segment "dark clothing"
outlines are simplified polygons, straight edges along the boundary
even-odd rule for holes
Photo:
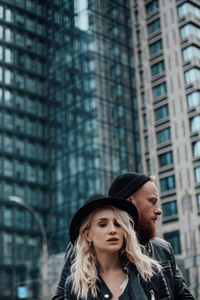
[[[129,263],[123,268],[124,272],[128,274],[129,281],[123,293],[119,298],[119,300],[150,300],[154,299],[159,300],[169,300],[171,299],[162,271],[156,271],[156,275],[153,276],[154,280],[148,282],[143,280],[136,269],[134,265]],[[97,284],[98,288],[98,292],[97,297],[94,298],[89,292],[87,300],[106,299],[110,300],[113,296],[103,280],[102,279]],[[77,300],[76,295],[72,291],[72,276],[69,276],[66,281],[65,285],[64,300]],[[82,298],[79,300],[83,300]]]
[[[167,242],[162,239],[157,238],[149,242],[145,246],[146,250],[146,254],[158,261],[162,265],[164,274],[171,297],[171,299],[176,300],[194,300],[194,298],[191,294],[186,286],[183,276],[181,272],[176,263],[173,251],[171,245]],[[69,243],[66,250],[66,256],[63,269],[61,273],[60,279],[56,289],[56,293],[52,299],[53,300],[64,300],[64,289],[66,278],[69,276],[73,250],[73,246]]]
[[[194,300],[194,298],[191,294],[186,285],[182,273],[176,263],[174,255],[173,250],[170,244],[164,240],[159,238],[157,238],[147,243],[146,248],[146,254],[148,255],[160,263],[160,264],[163,268],[163,272],[167,282],[168,287],[169,287],[171,298],[177,300],[189,299],[193,299]]]

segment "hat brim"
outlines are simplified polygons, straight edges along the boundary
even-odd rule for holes
[[[78,237],[80,228],[85,218],[93,211],[99,208],[102,208],[106,206],[112,206],[127,212],[133,221],[136,226],[138,222],[138,213],[137,209],[134,204],[128,201],[121,198],[118,198],[107,197],[98,199],[95,200],[87,203],[80,208],[75,214],[71,222],[70,229],[70,239],[73,245]]]

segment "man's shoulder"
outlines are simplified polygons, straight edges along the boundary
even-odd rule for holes
[[[172,251],[172,247],[171,247],[170,243],[161,238],[156,237],[155,239],[151,240],[151,242],[150,242],[153,248],[159,249],[164,251],[168,251],[170,252]]]
[[[157,237],[155,239],[151,240],[152,244],[153,244],[163,247],[169,247],[170,245],[170,243],[161,238]]]

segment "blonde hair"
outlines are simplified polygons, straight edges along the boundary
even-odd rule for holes
[[[74,251],[75,251],[75,258],[72,264],[71,268],[71,272],[73,280],[72,291],[77,295],[77,299],[82,298],[86,299],[89,291],[90,291],[93,297],[97,297],[97,290],[98,292],[97,281],[99,280],[98,273],[98,262],[96,258],[93,246],[89,245],[85,238],[84,233],[85,230],[90,228],[91,224],[92,218],[96,210],[87,217],[81,226],[78,239],[77,240]],[[133,223],[127,212],[123,211],[111,206],[108,206],[114,211],[117,222],[119,223],[124,230],[124,242],[123,246],[120,250],[120,256],[126,256],[130,262],[134,264],[142,278],[147,281],[153,276],[154,272],[152,267],[161,268],[158,262],[143,254],[141,248],[142,247],[138,242],[135,232],[133,228]]]

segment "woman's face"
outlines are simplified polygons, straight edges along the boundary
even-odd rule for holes
[[[118,251],[122,248],[124,235],[124,230],[121,226],[117,221],[115,215],[115,214],[112,208],[103,208],[95,211],[92,217],[90,229],[87,229],[85,233],[85,238],[86,238],[88,242],[92,242],[94,248],[96,252],[96,253],[101,252],[114,252]]]

